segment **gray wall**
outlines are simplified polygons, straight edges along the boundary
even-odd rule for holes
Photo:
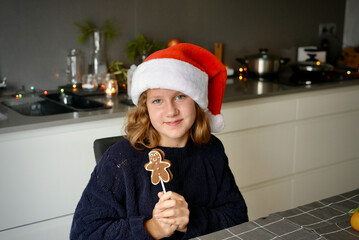
[[[345,18],[344,30],[343,43],[343,47],[358,46],[359,46],[359,1],[357,0],[346,0],[346,8],[345,13],[346,11]]]
[[[319,42],[318,33],[318,23],[337,23],[337,34],[334,39],[334,45],[342,45],[345,8],[345,0],[191,0],[174,1],[170,0],[34,0],[0,0],[0,76],[7,76],[9,88],[20,88],[23,84],[27,89],[32,85],[38,88],[47,89],[53,89],[60,85],[66,84],[66,51],[70,48],[78,48],[85,52],[87,57],[91,49],[89,43],[81,45],[76,42],[79,33],[74,23],[87,18],[99,26],[107,19],[111,20],[122,33],[107,45],[108,60],[121,60],[128,66],[132,63],[127,59],[125,51],[126,44],[135,38],[136,34],[141,33],[151,38],[165,43],[172,38],[178,38],[182,41],[194,43],[213,51],[215,42],[224,42],[224,63],[235,68],[237,64],[235,58],[258,52],[259,47],[267,47],[272,54],[289,57],[295,62],[297,46],[314,45]],[[58,79],[55,73],[59,73]]]

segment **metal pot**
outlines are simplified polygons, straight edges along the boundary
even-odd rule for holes
[[[291,60],[288,58],[283,58],[276,56],[268,54],[268,49],[262,48],[260,48],[258,54],[247,56],[244,58],[236,58],[236,60],[243,64],[247,66],[249,72],[257,76],[261,77],[270,75],[277,74],[279,69],[280,65],[285,64]]]

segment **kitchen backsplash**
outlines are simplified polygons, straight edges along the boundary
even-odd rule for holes
[[[39,0],[35,1],[21,0],[2,0],[0,10],[0,77],[7,76],[9,88],[19,89],[23,86],[28,89],[32,86],[44,89],[53,89],[60,85],[66,84],[66,58],[68,49],[77,48],[85,53],[85,62],[88,61],[91,45],[89,41],[81,45],[76,41],[80,34],[74,23],[89,19],[97,25],[101,25],[107,20],[111,21],[120,34],[111,41],[106,43],[107,61],[118,60],[123,62],[128,66],[132,63],[126,56],[126,44],[130,41],[134,40],[137,34],[142,34],[157,41],[164,43],[173,38],[177,38],[184,42],[189,42],[200,45],[214,52],[214,43],[223,42],[223,62],[227,65],[234,68],[238,65],[235,58],[255,53],[261,48],[268,48],[270,53],[296,60],[296,50],[298,46],[314,45],[319,43],[318,31],[320,23],[336,23],[336,33],[333,41],[340,46],[343,38],[343,33],[345,9],[345,0],[270,0],[194,0],[173,1],[165,0],[129,0]]]

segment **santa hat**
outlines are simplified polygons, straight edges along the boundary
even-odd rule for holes
[[[209,109],[206,112],[209,120],[212,132],[221,132],[224,128],[224,119],[221,113],[221,107],[224,94],[227,76],[226,68],[212,53],[205,49],[195,45],[186,43],[180,43],[168,48],[156,52],[147,57],[145,61],[139,65],[133,73],[131,91],[131,97],[134,104],[137,105],[140,95],[148,89],[160,88],[173,90],[181,92],[189,96],[203,109]]]

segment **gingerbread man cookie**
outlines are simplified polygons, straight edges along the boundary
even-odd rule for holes
[[[144,165],[146,166],[144,166],[147,171],[151,171],[151,180],[152,184],[156,185],[160,182],[161,178],[163,182],[167,183],[172,180],[173,175],[172,174],[169,168],[171,166],[171,162],[168,160],[164,159],[165,154],[162,150],[158,149],[154,149],[149,152],[149,162]]]

